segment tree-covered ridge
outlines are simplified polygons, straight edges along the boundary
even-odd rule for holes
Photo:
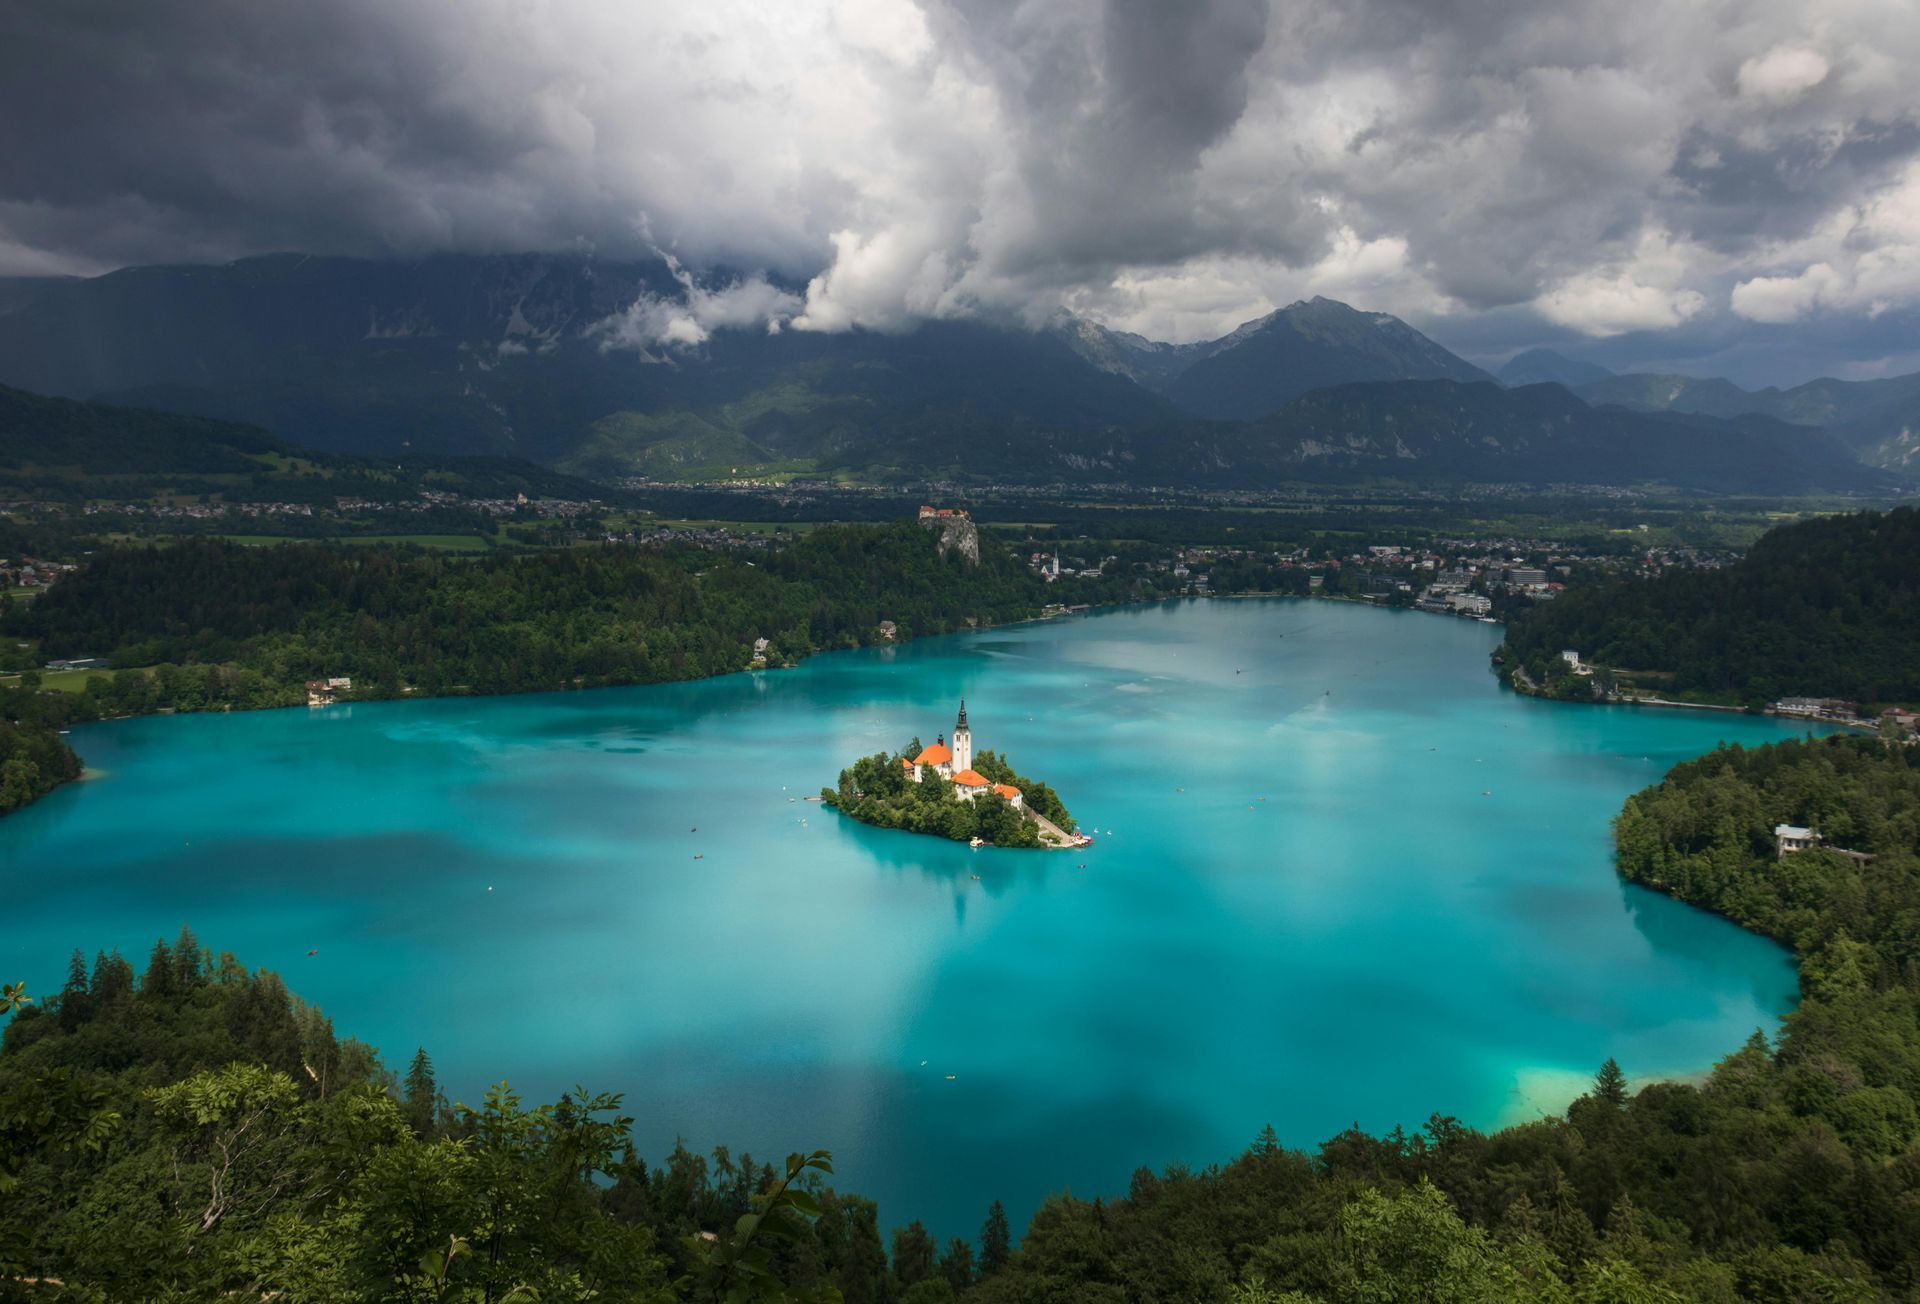
[[[881,620],[893,620],[906,637],[1037,615],[1043,583],[999,548],[975,566],[939,556],[930,537],[911,525],[823,528],[755,563],[695,549],[654,550],[614,545],[519,557],[487,555],[465,560],[397,548],[243,547],[212,539],[101,551],[68,580],[7,621],[8,632],[39,639],[46,655],[103,655],[117,665],[230,664],[256,671],[284,690],[317,673],[351,674],[381,694],[407,686],[431,693],[456,687],[493,692],[677,679],[742,668],[756,637],[768,637],[785,657],[876,641]]]
[[[903,762],[921,753],[917,740],[897,754],[880,753],[860,759],[839,774],[836,788],[822,788],[822,801],[857,820],[876,827],[929,834],[959,841],[979,839],[994,846],[1032,848],[1042,845],[1037,825],[998,793],[989,791],[969,802],[955,798],[954,784],[929,767],[923,767],[921,782],[915,783]],[[984,750],[974,758],[974,769],[992,783],[1019,787],[1025,805],[1070,833],[1077,826],[1054,790],[1044,783],[1019,774],[996,751]]]
[[[82,768],[79,758],[59,734],[67,724],[84,715],[77,702],[63,694],[40,694],[31,685],[0,689],[0,815],[19,808],[64,783],[80,777]]]
[[[90,681],[78,695],[0,691],[0,811],[80,773],[54,726],[80,720],[153,711],[273,707],[304,703],[306,680],[346,675],[357,698],[537,691],[682,680],[744,669],[757,638],[768,638],[772,663],[790,663],[814,651],[882,642],[881,621],[893,621],[900,639],[1038,616],[1045,583],[998,545],[983,548],[977,564],[939,554],[934,537],[912,525],[823,527],[754,561],[688,547],[657,550],[613,545],[523,556],[486,555],[464,560],[407,548],[298,545],[252,548],[213,539],[101,550],[73,575],[24,608],[0,599],[0,629],[15,640],[35,640],[40,657],[102,656],[119,671]]]
[[[30,1297],[94,1301],[233,1298],[330,1304],[351,1299],[421,1301],[762,1299],[787,1282],[793,1297],[880,1300],[897,1295],[871,1203],[826,1189],[827,1154],[793,1155],[779,1169],[718,1149],[710,1160],[677,1147],[654,1169],[634,1153],[620,1097],[576,1089],[552,1105],[529,1106],[503,1082],[474,1106],[448,1103],[422,1050],[401,1083],[361,1044],[336,1038],[326,1017],[290,995],[277,976],[210,954],[185,930],[173,946],[157,943],[140,978],[120,955],[74,956],[65,990],[42,1006],[23,1004],[0,1041],[0,1297],[52,1280]],[[23,1002],[12,989],[1,1011]]]
[[[1588,663],[1616,670],[1670,673],[1673,692],[1708,700],[1758,706],[1788,695],[1839,697],[1867,704],[1920,703],[1920,508],[1900,509],[1825,517],[1776,528],[1760,538],[1741,562],[1721,570],[1668,573],[1652,581],[1624,580],[1565,591],[1556,601],[1540,604],[1509,625],[1505,642],[1506,666],[1562,695],[1587,696],[1590,687],[1557,664],[1562,649],[1577,650]]]
[[[0,490],[10,495],[76,501],[144,499],[161,492],[217,496],[227,501],[275,501],[331,505],[339,497],[388,501],[417,499],[424,488],[479,497],[511,497],[517,493],[585,500],[609,496],[608,489],[521,459],[503,456],[424,457],[403,451],[396,456],[360,457],[306,450],[255,425],[172,412],[51,397],[0,385]]]

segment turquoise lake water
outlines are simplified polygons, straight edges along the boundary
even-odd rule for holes
[[[579,1084],[626,1093],[644,1155],[657,1163],[676,1137],[774,1159],[794,1149],[834,1149],[841,1185],[879,1199],[884,1229],[920,1216],[940,1235],[972,1235],[997,1196],[1021,1222],[1046,1192],[1121,1193],[1134,1167],[1227,1160],[1270,1121],[1288,1143],[1311,1145],[1347,1127],[1419,1126],[1435,1110],[1483,1127],[1562,1104],[1609,1054],[1635,1076],[1697,1072],[1791,1007],[1796,979],[1785,952],[1728,924],[1616,880],[1607,829],[1624,796],[1721,740],[1758,743],[1797,732],[1780,721],[1701,712],[1581,708],[1516,698],[1487,673],[1496,627],[1328,601],[1190,601],[816,658],[795,670],[635,689],[135,720],[77,729],[73,741],[99,776],[0,821],[0,977],[56,991],[71,948],[118,947],[139,966],[154,939],[189,922],[207,944],[275,970],[398,1069],[424,1044],[456,1100],[504,1077],[537,1100]],[[964,694],[976,742],[1053,784],[1099,842],[1086,852],[1001,852],[863,828],[805,801],[854,757],[946,731]]]

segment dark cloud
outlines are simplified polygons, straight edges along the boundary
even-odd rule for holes
[[[91,270],[133,262],[219,259],[275,249],[362,253],[590,247],[621,255],[667,248],[697,266],[721,261],[814,279],[797,325],[825,330],[976,311],[1043,317],[1064,308],[1165,337],[1210,335],[1302,294],[1322,293],[1399,313],[1486,356],[1541,339],[1764,369],[1798,338],[1801,358],[1869,369],[1906,347],[1892,332],[1920,302],[1920,119],[1905,71],[1920,60],[1920,17],[1910,4],[1833,0],[1815,10],[1793,0],[1192,0],[838,0],[820,7],[717,0],[687,7],[605,0],[318,0],[296,5],[222,0],[0,0],[0,272]]]

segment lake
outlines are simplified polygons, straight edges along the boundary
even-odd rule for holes
[[[1287,1143],[1310,1146],[1355,1123],[1376,1132],[1443,1112],[1483,1128],[1563,1105],[1610,1054],[1634,1077],[1697,1072],[1790,1009],[1797,984],[1786,952],[1729,924],[1618,881],[1611,866],[1608,824],[1625,796],[1721,740],[1763,743],[1804,729],[1771,719],[1678,710],[1584,708],[1515,697],[1487,671],[1495,626],[1323,600],[1209,600],[1139,607],[808,660],[800,669],[634,689],[131,720],[76,729],[73,742],[98,775],[0,822],[0,977],[57,992],[70,949],[120,948],[140,969],[153,940],[189,922],[206,944],[272,970],[399,1070],[425,1045],[450,1096],[471,1101],[502,1077],[537,1101],[574,1086],[625,1092],[644,1156],[658,1164],[675,1140],[776,1160],[791,1150],[833,1149],[842,1186],[879,1199],[883,1230],[922,1217],[940,1237],[975,1234],[991,1200],[1004,1197],[1017,1229],[1047,1191],[1119,1194],[1136,1166],[1226,1161],[1270,1121]],[[1056,788],[1098,843],[1080,852],[996,851],[862,827],[806,800],[855,757],[948,731],[964,695],[975,739]]]

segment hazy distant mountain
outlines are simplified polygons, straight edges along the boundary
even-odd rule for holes
[[[1040,432],[1011,439],[986,430],[969,445],[966,467],[996,477],[1048,481],[1254,488],[1297,482],[1444,485],[1472,483],[1637,485],[1657,483],[1704,491],[1781,494],[1892,489],[1889,474],[1863,466],[1826,434],[1757,416],[1726,420],[1694,415],[1590,407],[1558,384],[1505,389],[1494,383],[1437,380],[1359,383],[1316,390],[1258,421],[1233,423],[1190,420],[1152,427],[1076,433]],[[903,458],[922,457],[922,450],[905,447]]]
[[[0,315],[0,382],[77,397],[99,398],[259,423],[306,446],[358,452],[414,451],[511,453],[608,474],[663,464],[685,472],[889,441],[915,430],[959,431],[971,420],[1075,428],[1165,419],[1174,409],[1132,382],[1087,364],[1058,340],[971,322],[936,323],[904,335],[723,330],[693,349],[609,350],[603,326],[644,295],[678,301],[682,288],[665,262],[616,263],[565,255],[446,256],[391,262],[275,255],[217,267],[139,267],[93,279],[38,285],[14,311]]]
[[[1213,350],[1218,342],[1175,344],[1151,340],[1133,333],[1113,331],[1085,319],[1067,317],[1049,326],[1046,331],[1099,370],[1125,377],[1151,389],[1159,390],[1193,362]]]
[[[1636,372],[1578,386],[1577,394],[1593,403],[1616,403],[1646,411],[1668,410],[1728,417],[1754,413],[1797,424],[1824,427],[1870,465],[1897,468],[1920,466],[1920,373],[1880,380],[1850,382],[1825,377],[1785,390],[1772,387],[1750,392],[1723,380]]]
[[[1520,352],[1504,364],[1496,374],[1500,383],[1512,387],[1551,382],[1573,387],[1605,380],[1615,374],[1596,364],[1571,359],[1551,349],[1535,348]]]
[[[580,475],[697,478],[748,470],[844,471],[875,478],[953,477],[1179,484],[1272,484],[1288,478],[1631,482],[1651,479],[1711,488],[1851,487],[1864,482],[1820,433],[1747,420],[1727,424],[1648,412],[1716,398],[1705,388],[1688,398],[1646,378],[1609,378],[1631,407],[1593,411],[1554,385],[1509,390],[1397,319],[1323,299],[1297,303],[1211,341],[1172,346],[1066,318],[1037,332],[981,321],[932,322],[901,334],[720,329],[694,348],[608,349],[606,325],[643,297],[679,302],[685,289],[665,262],[610,263],[583,256],[443,256],[402,262],[274,256],[217,267],[141,267],[96,278],[1,284],[0,383],[253,424],[308,448],[360,454],[512,454]],[[1752,411],[1757,398],[1725,385],[1718,412]],[[1827,395],[1836,416],[1855,412],[1856,388]],[[1796,390],[1810,410],[1817,387]]]
[[[303,449],[254,426],[170,412],[143,410],[40,395],[0,385],[0,490],[37,497],[104,499],[146,497],[162,487],[195,494],[212,493],[237,501],[331,502],[338,495],[370,498],[413,497],[422,486],[489,497],[520,494],[577,498],[605,496],[604,489],[523,460],[493,457],[406,457],[358,458]]]
[[[1317,297],[1310,301],[1298,302],[1245,325],[1207,347],[1165,384],[1163,392],[1185,411],[1215,419],[1251,419],[1274,412],[1310,390],[1351,382],[1421,379],[1492,380],[1488,375],[1389,314],[1359,311],[1335,301]]]
[[[1350,382],[1413,379],[1487,380],[1489,376],[1390,314],[1363,312],[1337,301],[1319,297],[1295,303],[1243,325],[1220,339],[1177,345],[1156,342],[1074,318],[1054,326],[1052,332],[1093,365],[1164,394],[1186,413],[1210,419],[1243,420],[1268,415],[1310,390]]]
[[[1693,415],[1640,413],[1617,407],[1594,409],[1554,383],[1505,390],[1492,382],[1462,383],[1442,380],[1353,384],[1317,390],[1263,420],[1231,428],[1210,451],[1192,450],[1191,460],[1232,467],[1235,475],[1257,481],[1391,479],[1422,483],[1474,482],[1615,484],[1659,483],[1712,491],[1794,493],[1817,489],[1863,490],[1890,484],[1885,474],[1863,467],[1826,435],[1755,416],[1729,421]]]

